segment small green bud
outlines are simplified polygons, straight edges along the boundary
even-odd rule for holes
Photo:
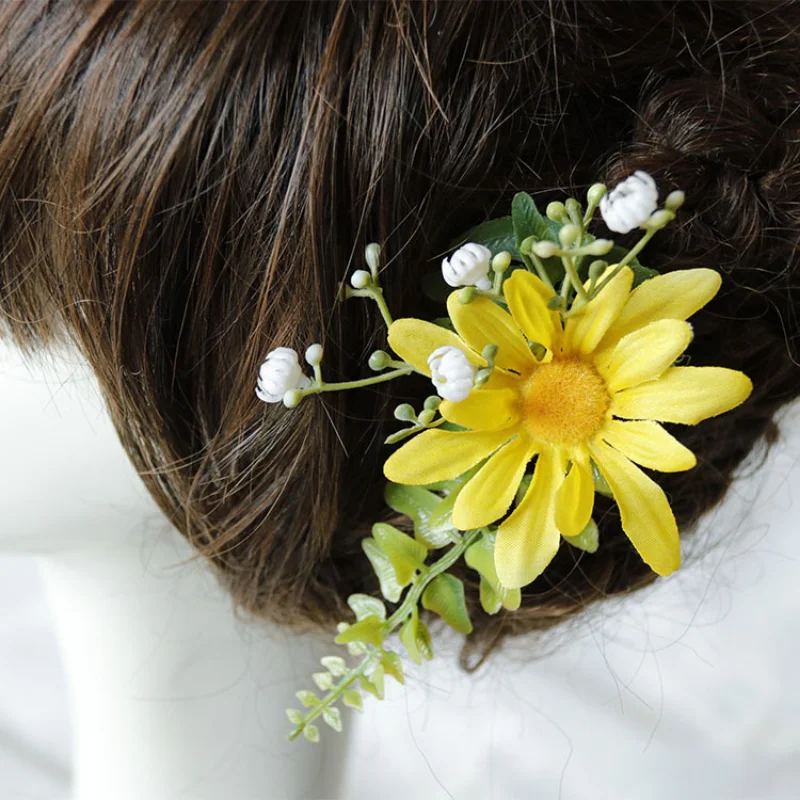
[[[424,408],[427,410],[437,410],[441,404],[442,400],[439,396],[435,395],[427,397],[424,403]]]
[[[547,304],[547,307],[552,310],[560,310],[564,307],[565,303],[564,298],[559,295],[556,295],[550,299]]]
[[[305,359],[308,364],[313,367],[319,366],[323,357],[323,349],[321,345],[316,343],[308,347],[305,352]]]
[[[581,235],[581,231],[579,227],[571,223],[563,225],[559,231],[559,240],[564,247],[568,247],[574,244]]]
[[[300,403],[303,398],[302,394],[298,389],[293,389],[286,392],[283,397],[283,403],[285,407],[289,409],[294,408]]]
[[[391,359],[388,353],[379,349],[371,354],[368,361],[368,365],[370,369],[377,372],[382,370],[387,367]]]
[[[370,285],[372,278],[369,272],[365,270],[356,270],[351,277],[350,282],[352,287],[356,289],[363,289]]]
[[[685,192],[677,190],[670,193],[665,200],[665,208],[670,211],[675,212],[682,206],[685,201]]]
[[[459,290],[458,295],[458,299],[461,304],[467,304],[471,303],[474,299],[476,295],[476,289],[470,286],[469,287],[465,287]]]
[[[607,187],[601,183],[596,183],[591,186],[587,192],[587,201],[590,206],[597,207],[602,199],[607,193]]]
[[[421,425],[426,425],[433,421],[437,413],[433,410],[428,409],[424,409],[419,415],[418,420]]]
[[[568,198],[565,203],[566,212],[572,220],[580,220],[582,216],[582,205],[574,198]]]
[[[493,363],[499,348],[496,344],[488,344],[482,349],[481,354],[484,359],[491,364]]]
[[[520,244],[519,249],[522,254],[529,254],[532,252],[537,240],[535,236],[527,236]]]
[[[652,229],[660,229],[664,227],[675,218],[675,213],[665,209],[655,211],[641,227]]]
[[[587,254],[594,255],[604,255],[610,252],[614,248],[614,243],[612,240],[602,239],[596,239],[596,240],[585,246],[584,249]]]
[[[365,250],[365,259],[373,275],[377,275],[380,264],[381,247],[376,243],[370,243]]]
[[[506,251],[500,251],[492,260],[491,265],[494,272],[499,273],[505,272],[511,264],[511,255]]]
[[[416,421],[416,414],[414,408],[409,404],[405,403],[397,406],[394,411],[394,418],[400,421]]]
[[[549,202],[545,212],[548,218],[556,222],[565,222],[569,220],[564,204],[558,201]]]
[[[598,280],[608,267],[608,262],[601,260],[595,260],[590,264],[588,273],[590,279],[595,281]]]
[[[530,250],[539,257],[546,259],[554,256],[560,252],[560,249],[558,245],[549,241],[539,241],[534,243]]]

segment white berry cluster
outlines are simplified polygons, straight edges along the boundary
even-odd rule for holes
[[[442,346],[433,351],[427,360],[431,373],[432,382],[439,396],[446,400],[454,402],[460,402],[468,397],[474,385],[477,369],[467,358],[466,354],[459,348],[452,346]]]
[[[654,179],[646,172],[638,170],[601,199],[600,204],[601,214],[608,228],[614,232],[624,234],[643,224],[657,208],[658,192]]]

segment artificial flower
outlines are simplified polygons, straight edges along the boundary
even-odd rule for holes
[[[748,397],[753,385],[743,373],[725,368],[673,366],[693,337],[687,319],[716,295],[721,277],[708,268],[679,271],[651,278],[632,291],[633,272],[624,266],[590,302],[563,322],[559,313],[547,307],[555,293],[533,274],[518,269],[503,285],[508,312],[486,296],[462,305],[455,291],[448,300],[448,312],[456,332],[416,319],[397,319],[389,330],[389,342],[394,351],[421,372],[431,375],[428,358],[438,347],[458,347],[476,368],[487,364],[479,354],[487,344],[498,345],[494,369],[488,381],[462,401],[442,401],[441,415],[468,431],[429,430],[414,437],[387,460],[384,470],[387,479],[400,484],[422,485],[454,478],[483,463],[459,493],[451,517],[456,528],[469,531],[503,520],[497,530],[495,558],[498,579],[507,589],[525,586],[542,573],[559,548],[560,536],[577,536],[590,521],[594,500],[592,461],[608,483],[618,506],[624,531],[645,562],[659,575],[668,575],[680,566],[680,546],[676,521],[663,490],[638,467],[667,472],[688,470],[696,464],[695,455],[662,427],[662,422],[692,425],[736,407]],[[506,517],[529,465],[536,459],[530,486],[514,510]]]
[[[290,348],[280,346],[269,353],[260,368],[256,391],[257,397],[267,403],[277,403],[282,401],[286,393],[292,390],[307,388],[311,383],[310,379],[303,373],[297,352]]]
[[[646,172],[639,170],[619,184],[599,201],[601,214],[608,228],[614,232],[625,234],[644,223],[657,208],[658,192],[654,179]]]
[[[450,287],[469,286],[473,285],[483,290],[488,290],[492,288],[492,282],[488,275],[491,266],[492,254],[488,247],[475,243],[467,243],[458,249],[449,259],[445,258],[442,262],[442,274],[445,281]]]
[[[473,387],[477,370],[475,366],[471,364],[463,350],[457,347],[446,345],[438,348],[428,357],[427,362],[430,369],[433,384],[439,396],[444,399],[454,402],[460,402],[468,397]]]

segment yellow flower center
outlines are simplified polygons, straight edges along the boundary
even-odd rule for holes
[[[605,419],[610,403],[610,396],[604,380],[591,364],[575,358],[556,359],[549,363],[536,367],[523,384],[521,393],[522,417],[527,430],[535,437],[553,444],[575,444],[589,439],[595,434]]]

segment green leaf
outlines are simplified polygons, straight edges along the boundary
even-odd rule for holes
[[[362,540],[362,547],[374,570],[379,580],[381,592],[385,598],[391,602],[396,602],[401,598],[402,588],[398,582],[395,570],[389,558],[378,545],[374,538],[368,537]]]
[[[378,599],[368,595],[362,594],[353,594],[348,597],[347,602],[350,607],[353,611],[358,621],[362,620],[369,616],[376,616],[382,620],[386,620],[386,609],[383,603]]]
[[[325,691],[330,691],[334,689],[333,676],[328,672],[319,672],[311,674],[313,680],[320,690]]]
[[[322,713],[323,720],[333,729],[337,732],[342,732],[342,727],[341,714],[339,709],[335,707],[329,707],[324,709]]]
[[[594,553],[598,550],[599,544],[599,535],[598,528],[594,520],[590,519],[589,523],[585,527],[577,536],[570,537],[564,536],[564,538],[570,545],[590,553]]]
[[[433,324],[451,331],[455,331],[454,325],[449,317],[439,317],[432,320]],[[445,296],[445,303],[447,298]]]
[[[345,705],[358,711],[363,713],[363,701],[360,693],[356,689],[345,690],[342,696],[342,699]]]
[[[384,622],[377,617],[371,616],[356,623],[340,633],[334,640],[336,644],[345,644],[352,641],[357,641],[378,646],[382,645],[384,634]]]
[[[634,274],[633,288],[635,288],[645,281],[660,274],[655,270],[643,266],[636,257],[628,263]],[[610,265],[617,263],[627,255],[629,249],[616,244],[609,253],[604,257]]]
[[[401,627],[399,634],[400,640],[404,644],[409,655],[417,664],[421,664],[423,658],[430,660],[433,656],[432,641],[427,627],[419,618],[418,611],[415,606],[411,614]]]
[[[428,552],[427,547],[420,542],[409,536],[388,523],[376,523],[372,529],[374,538],[381,549],[388,557],[394,569],[398,584],[402,587],[410,583],[416,571],[424,567]]]
[[[369,677],[363,675],[360,679],[360,683],[362,688],[380,700],[384,699],[384,675],[383,668],[379,665]]]
[[[515,195],[512,202],[512,224],[517,246],[518,248],[527,237],[534,236],[538,240],[544,240],[558,241],[557,235],[553,235],[548,219],[539,212],[534,200],[529,194],[522,192]]]
[[[427,627],[423,621],[419,620],[417,631],[417,646],[420,653],[426,660],[431,660],[433,657],[433,648],[431,635]]]
[[[315,743],[319,742],[320,737],[318,728],[314,725],[309,725],[304,728],[303,733],[306,739],[311,742]]]
[[[445,304],[450,294],[454,289],[445,282],[442,275],[441,270],[423,275],[421,282],[421,288],[424,295],[429,299],[438,304]]]
[[[387,505],[394,510],[409,517],[414,524],[415,537],[429,548],[440,548],[452,541],[447,532],[453,528],[446,525],[432,526],[430,521],[443,501],[441,497],[422,487],[387,483],[384,494]]]
[[[480,581],[480,598],[481,606],[487,614],[493,615],[499,612],[502,607],[502,603],[492,585],[481,574]]]
[[[387,651],[382,655],[381,662],[386,673],[394,678],[399,684],[404,684],[404,674],[401,659],[397,653],[391,651]]]
[[[613,493],[609,485],[604,477],[600,472],[594,461],[592,461],[591,464],[592,474],[595,491],[605,496],[613,499]]]
[[[436,613],[449,625],[459,633],[468,634],[472,632],[473,628],[466,605],[465,598],[464,586],[461,580],[454,576],[444,573],[434,578],[426,588],[422,596],[422,603],[423,607]]]
[[[285,710],[288,720],[293,724],[298,725],[302,724],[303,720],[302,712],[296,709],[288,708]]]
[[[346,674],[348,670],[345,660],[338,656],[326,656],[321,658],[320,662],[334,677],[340,677]]]
[[[518,244],[511,215],[486,221],[472,228],[456,240],[450,244],[452,250],[468,242],[474,242],[486,246],[495,255],[502,251],[508,251],[514,260],[521,261],[521,256],[518,249]]]
[[[307,690],[299,690],[295,695],[304,707],[314,707],[319,705],[320,701],[316,694]]]

